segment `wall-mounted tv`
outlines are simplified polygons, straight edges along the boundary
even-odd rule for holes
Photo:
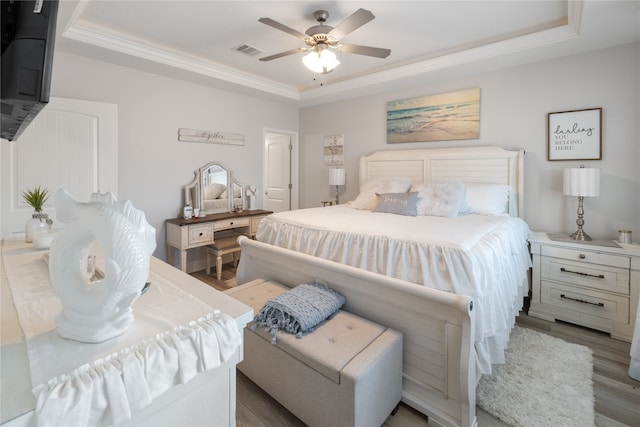
[[[0,12],[1,26],[1,92],[1,120],[0,137],[11,141],[17,139],[41,110],[49,101],[50,86],[58,5],[58,0],[39,0],[33,1],[11,0],[2,0]]]

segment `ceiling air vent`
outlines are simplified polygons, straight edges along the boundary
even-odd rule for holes
[[[255,56],[265,52],[264,51],[248,44],[244,43],[241,44],[233,48],[233,50],[251,56]]]

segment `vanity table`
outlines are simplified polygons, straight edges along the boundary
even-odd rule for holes
[[[254,238],[261,219],[273,212],[261,210],[246,210],[238,213],[229,212],[210,214],[203,217],[187,219],[177,218],[166,220],[166,232],[167,258],[170,264],[174,261],[174,249],[178,249],[180,253],[180,269],[186,272],[187,258],[187,250],[194,248],[214,244],[216,236],[241,235],[247,235]]]
[[[174,250],[178,249],[180,253],[179,267],[183,272],[187,272],[187,251],[191,249],[214,244],[216,238],[244,235],[254,238],[261,219],[273,212],[262,210],[247,210],[245,185],[237,180],[232,170],[218,162],[210,162],[194,171],[194,178],[183,187],[184,195],[184,207],[188,204],[195,210],[205,211],[206,215],[202,217],[194,217],[189,219],[175,218],[166,220],[166,232],[167,260],[169,264],[174,264]],[[235,210],[241,207],[240,213]]]

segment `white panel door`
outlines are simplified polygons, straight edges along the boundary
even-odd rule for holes
[[[24,226],[33,209],[25,203],[21,195],[25,189],[40,186],[49,189],[50,197],[44,208],[54,222],[54,227],[62,225],[56,223],[54,204],[57,190],[64,187],[77,200],[86,202],[93,192],[111,192],[117,197],[117,105],[58,98],[51,98],[49,103],[32,122],[19,139],[11,142],[2,139],[2,184],[0,236],[4,238],[24,231]]]
[[[265,209],[274,212],[286,211],[291,209],[291,150],[292,152],[291,137],[288,135],[271,135],[266,138],[266,158]]]

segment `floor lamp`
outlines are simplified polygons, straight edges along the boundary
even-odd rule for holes
[[[338,205],[339,203],[339,186],[345,185],[345,168],[333,168],[329,170],[329,184],[333,186],[335,185],[336,191],[336,197],[335,204]]]
[[[600,169],[596,168],[585,168],[583,164],[578,168],[570,168],[564,169],[563,186],[563,194],[567,196],[578,196],[578,201],[577,220],[578,230],[569,236],[575,240],[579,240],[588,241],[592,240],[590,236],[583,231],[584,219],[584,212],[583,203],[584,197],[598,197],[600,190]]]

